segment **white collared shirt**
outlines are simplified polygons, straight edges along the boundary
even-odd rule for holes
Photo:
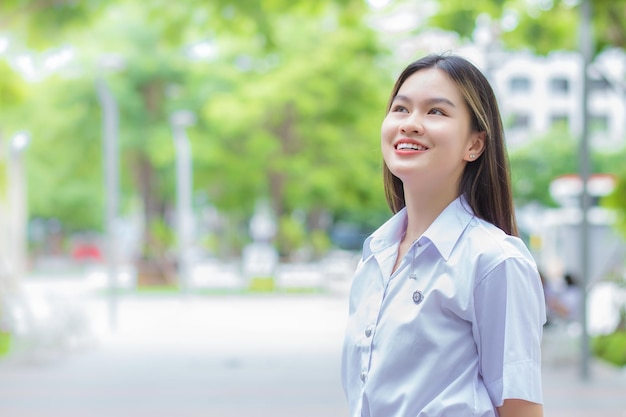
[[[406,208],[399,212],[369,237],[364,243],[363,254],[354,276],[350,294],[349,315],[342,355],[342,382],[352,417],[450,417],[497,416],[496,407],[509,397],[542,404],[541,369],[541,340],[545,314],[543,291],[534,260],[521,240],[507,235],[497,227],[475,216],[461,196],[449,205],[407,252],[395,273],[391,274],[396,261],[399,245],[406,228]]]

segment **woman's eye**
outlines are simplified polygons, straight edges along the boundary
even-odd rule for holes
[[[444,112],[441,110],[436,108],[432,108],[434,109],[429,110],[428,114],[440,115],[444,115]]]
[[[398,105],[396,107],[395,105],[392,109],[393,112],[408,112],[408,111],[404,106]]]

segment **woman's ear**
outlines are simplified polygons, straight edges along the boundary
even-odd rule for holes
[[[486,137],[486,131],[480,132],[474,132],[470,140],[470,145],[466,152],[464,159],[469,162],[477,160],[484,150]]]

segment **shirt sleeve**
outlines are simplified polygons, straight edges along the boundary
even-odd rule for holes
[[[476,286],[474,296],[475,321],[473,330],[479,354],[480,368],[482,376],[494,406],[500,407],[505,399],[520,399],[536,403],[542,403],[541,366],[541,342],[543,327],[545,320],[545,307],[543,291],[537,269],[533,262],[523,258],[508,258],[491,269]]]

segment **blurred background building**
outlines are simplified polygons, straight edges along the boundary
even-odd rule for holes
[[[581,134],[583,116],[579,102],[582,92],[582,60],[579,53],[558,51],[545,56],[539,56],[526,52],[507,53],[500,56],[499,64],[492,72],[507,129],[507,139],[510,146],[523,144],[533,137],[547,133],[556,124],[565,125],[570,132],[577,136]],[[613,148],[623,146],[626,135],[626,87],[623,80],[626,79],[626,54],[621,49],[612,49],[598,55],[592,65],[589,99],[589,109],[591,116],[591,145],[597,147]]]

